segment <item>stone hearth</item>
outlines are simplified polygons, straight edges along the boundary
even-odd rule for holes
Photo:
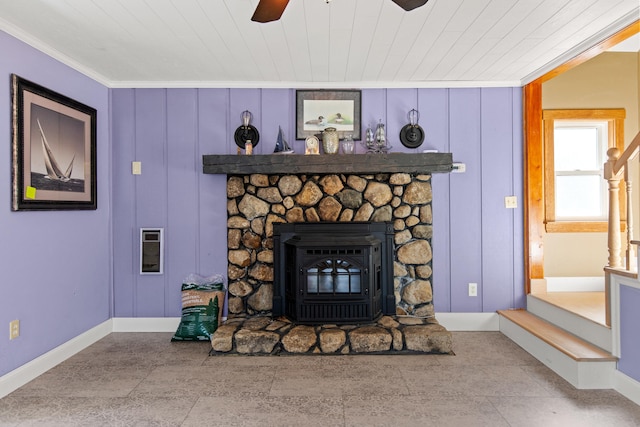
[[[285,317],[272,318],[268,316],[258,316],[249,318],[232,318],[219,328],[212,338],[212,354],[268,354],[272,355],[289,354],[401,354],[424,353],[452,354],[452,338],[450,333],[433,319],[423,319],[411,317],[383,316],[375,323],[355,325],[334,325],[330,324],[314,326],[295,324]]]

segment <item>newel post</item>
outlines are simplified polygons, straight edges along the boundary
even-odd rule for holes
[[[604,166],[604,177],[608,182],[609,203],[608,220],[608,249],[609,253],[608,264],[609,267],[621,267],[621,258],[620,254],[621,248],[620,225],[619,194],[619,186],[621,178],[620,173],[615,171],[615,162],[619,159],[620,153],[619,149],[612,147],[607,152],[608,159]]]

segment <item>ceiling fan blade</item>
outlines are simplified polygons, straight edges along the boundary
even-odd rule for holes
[[[427,3],[428,0],[391,0],[398,5],[406,11],[410,11],[414,9],[422,6]]]
[[[283,13],[289,1],[290,0],[260,0],[260,1],[251,19],[253,21],[263,23],[274,21],[279,19]]]

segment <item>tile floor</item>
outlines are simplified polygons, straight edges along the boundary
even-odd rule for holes
[[[113,333],[11,394],[0,400],[0,426],[360,426],[598,426],[640,426],[640,407],[612,390],[577,390],[498,332],[453,332],[455,355],[251,356],[208,356],[209,343],[170,343],[171,333]]]

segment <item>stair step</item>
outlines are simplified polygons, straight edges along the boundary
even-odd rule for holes
[[[610,328],[603,324],[595,321],[580,314],[569,310],[562,305],[558,305],[539,296],[530,294],[527,297],[526,310],[530,313],[586,341],[599,348],[611,353],[613,347],[612,332]]]
[[[604,350],[591,344],[523,309],[515,310],[501,310],[497,313],[504,317],[572,359],[576,361],[603,362],[616,362],[617,358]]]

